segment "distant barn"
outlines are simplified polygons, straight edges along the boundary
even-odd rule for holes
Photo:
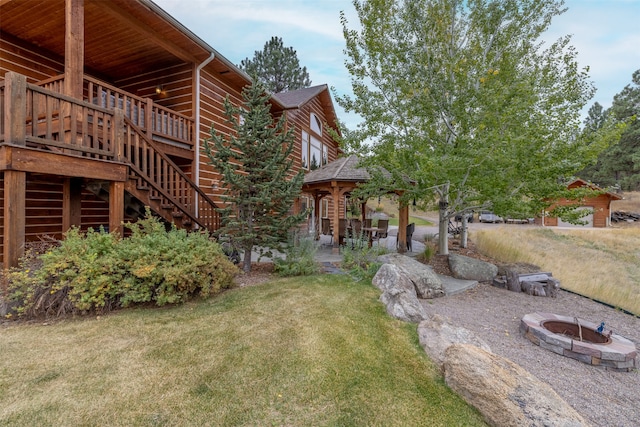
[[[580,205],[579,209],[587,209],[590,213],[581,219],[587,223],[581,227],[605,228],[611,225],[611,202],[615,200],[621,200],[622,197],[614,193],[606,192],[595,185],[581,179],[577,179],[567,185],[569,189],[584,187],[588,187],[595,190],[600,190],[604,192],[595,197],[585,198],[579,201]],[[571,226],[575,227],[576,225],[563,221],[559,218],[555,217],[544,216],[541,218],[537,218],[536,223],[548,226]],[[563,206],[575,204],[576,200],[571,200],[561,199],[549,208],[550,211],[556,206]]]

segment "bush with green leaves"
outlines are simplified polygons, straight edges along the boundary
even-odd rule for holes
[[[287,244],[285,248],[285,258],[274,258],[274,271],[281,276],[299,276],[317,274],[320,270],[319,266],[315,259],[315,255],[318,249],[318,245],[311,235],[294,232],[289,235]]]
[[[17,306],[17,314],[29,317],[44,315],[51,316],[89,312],[102,312],[139,303],[152,302],[159,306],[183,302],[193,295],[209,296],[232,286],[232,278],[238,270],[227,258],[218,244],[205,233],[191,233],[173,228],[168,232],[159,220],[149,215],[144,219],[126,226],[131,232],[130,238],[122,239],[116,235],[90,229],[85,234],[75,228],[69,230],[61,244],[38,257],[39,268],[33,270],[28,267],[34,264],[33,259],[24,258],[21,266],[9,273],[9,300],[13,306]]]
[[[375,260],[378,256],[388,252],[387,249],[379,245],[373,245],[369,248],[364,236],[355,236],[350,240],[347,235],[346,243],[342,250],[343,259],[342,264],[342,268],[347,271],[357,280],[371,280],[375,275],[382,264]]]

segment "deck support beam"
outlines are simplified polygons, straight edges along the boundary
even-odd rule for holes
[[[81,227],[81,219],[82,179],[76,178],[67,178],[64,180],[63,193],[63,208],[62,227],[63,233],[68,231],[73,226]]]
[[[124,212],[125,206],[124,202],[125,182],[115,181],[110,182],[109,195],[109,232],[116,232],[121,236],[123,236],[123,230]]]
[[[79,99],[83,99],[84,58],[84,0],[65,0],[65,66],[64,93],[69,96]]]
[[[3,254],[4,268],[6,269],[17,266],[21,257],[24,255],[25,245],[26,207],[25,203],[26,185],[26,172],[9,170],[4,170],[4,221]]]

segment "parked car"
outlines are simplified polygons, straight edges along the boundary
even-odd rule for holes
[[[481,211],[478,219],[480,223],[485,222],[496,223],[503,222],[503,220],[504,219],[490,211]]]
[[[466,216],[468,224],[469,223],[473,223],[474,219],[473,211],[464,214]],[[455,215],[455,221],[457,222],[461,222],[463,217],[463,214],[460,214],[461,213]]]

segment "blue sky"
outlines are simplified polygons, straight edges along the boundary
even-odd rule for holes
[[[281,37],[285,46],[292,46],[296,51],[301,64],[307,67],[313,85],[326,84],[335,88],[338,94],[351,94],[350,77],[344,66],[344,42],[339,17],[340,11],[344,11],[350,23],[350,28],[357,26],[358,21],[350,0],[188,0],[153,0],[162,8],[233,63],[238,64],[246,57],[252,58],[256,50],[262,50],[264,43],[273,36]],[[590,66],[589,73],[597,91],[589,106],[596,101],[606,107],[610,106],[614,95],[631,83],[632,72],[640,68],[640,0],[566,0],[565,5],[570,10],[555,19],[549,31],[549,40],[554,40],[563,35],[572,34],[572,43],[579,53],[578,59],[581,67]],[[362,120],[358,116],[345,113],[334,101],[338,115],[351,129]]]

